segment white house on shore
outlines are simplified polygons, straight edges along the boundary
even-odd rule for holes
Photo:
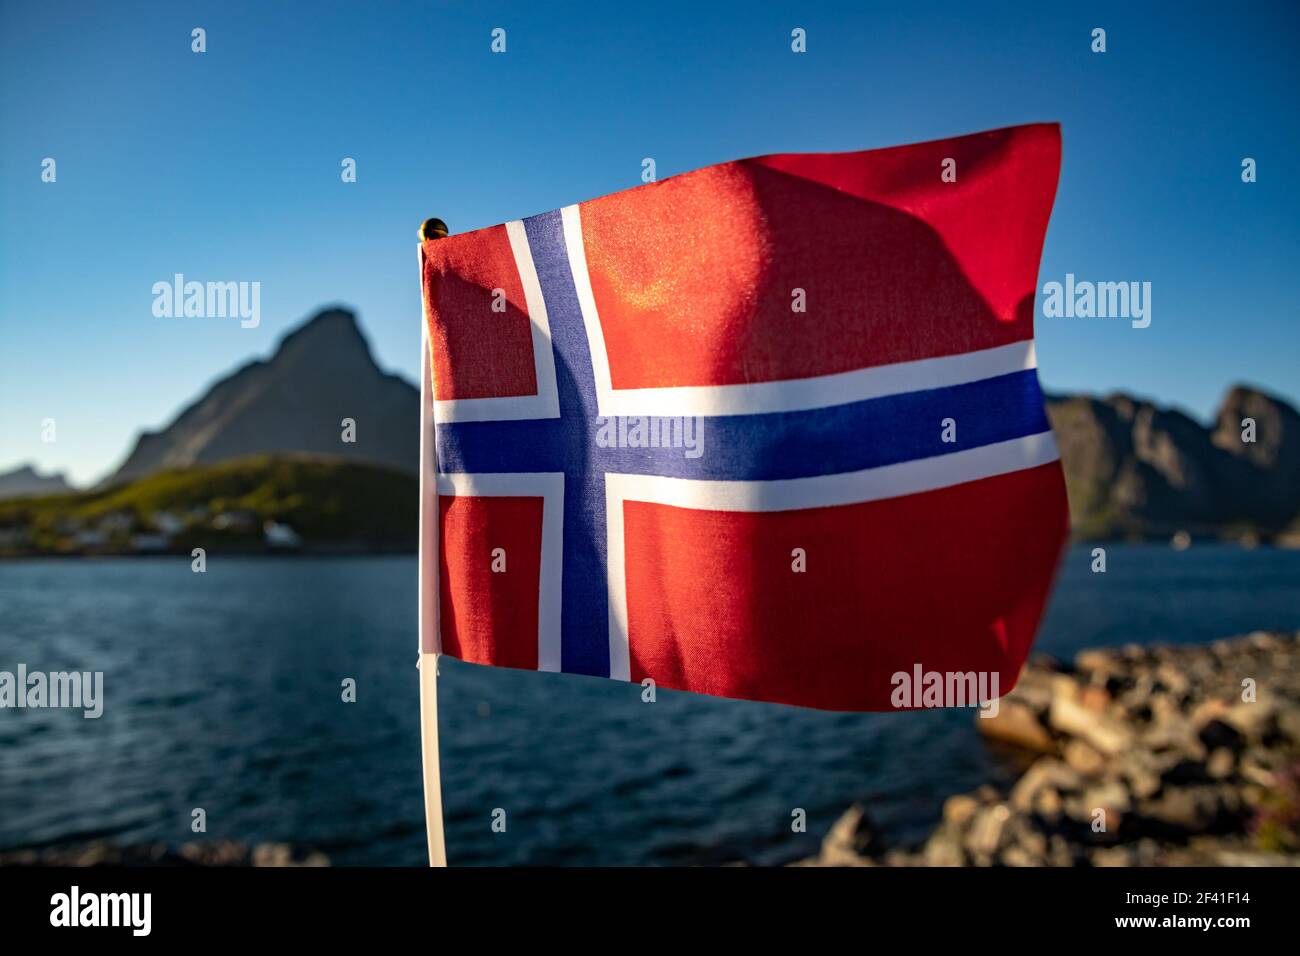
[[[274,548],[298,548],[301,543],[300,537],[291,526],[267,519],[263,527],[265,541],[268,546]]]

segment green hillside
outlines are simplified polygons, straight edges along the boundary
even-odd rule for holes
[[[337,460],[295,456],[259,456],[227,463],[165,471],[116,487],[94,491],[0,501],[0,554],[120,553],[187,550],[196,546],[227,544],[246,549],[359,550],[414,549],[417,540],[418,482],[414,476],[380,467]],[[283,541],[268,541],[267,522],[275,523]]]

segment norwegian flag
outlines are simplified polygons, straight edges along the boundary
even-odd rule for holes
[[[425,517],[425,547],[437,557],[437,622],[424,631],[422,648],[476,663],[607,677],[714,695],[840,710],[891,710],[891,675],[914,670],[997,673],[1004,692],[1013,686],[1033,639],[1069,527],[1063,477],[1037,377],[1032,330],[1037,269],[1059,174],[1059,127],[1044,123],[865,153],[774,155],[716,165],[541,215],[422,244],[423,281],[436,446],[437,512]]]

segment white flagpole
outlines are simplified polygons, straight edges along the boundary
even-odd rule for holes
[[[443,821],[438,725],[437,686],[440,633],[438,622],[439,587],[438,582],[438,547],[439,517],[436,476],[436,447],[432,401],[431,362],[426,318],[422,310],[421,333],[421,376],[419,506],[418,609],[421,741],[427,838],[430,867],[447,866]],[[420,253],[422,301],[423,297],[423,245]]]

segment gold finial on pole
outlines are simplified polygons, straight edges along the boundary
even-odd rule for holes
[[[421,226],[419,232],[419,237],[421,240],[445,238],[449,233],[447,225],[440,219],[436,218],[429,218],[424,221]]]

